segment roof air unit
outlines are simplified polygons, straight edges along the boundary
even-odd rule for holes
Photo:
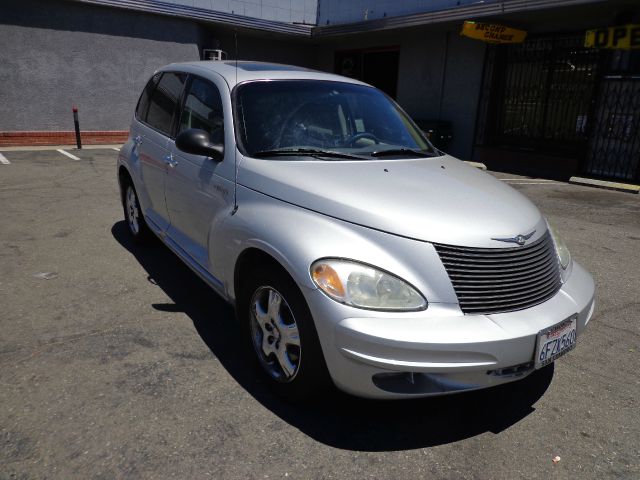
[[[217,61],[226,60],[227,58],[227,54],[223,50],[215,49],[203,49],[203,59],[206,60],[210,60]]]

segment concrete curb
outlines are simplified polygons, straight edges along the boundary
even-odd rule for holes
[[[581,185],[592,186],[598,188],[608,189],[637,194],[640,193],[640,185],[622,183],[579,177],[571,177],[568,183]]]
[[[465,161],[465,163],[485,171],[487,170],[487,166],[483,163],[469,161]]]

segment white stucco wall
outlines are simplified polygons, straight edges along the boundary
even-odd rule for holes
[[[499,0],[345,0],[320,0],[319,4],[318,25],[349,23],[375,19],[442,10],[475,4],[483,4],[492,3]]]

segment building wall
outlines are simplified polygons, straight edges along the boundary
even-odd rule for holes
[[[156,69],[169,63],[198,60],[201,48],[219,47],[229,51],[231,58],[235,49],[233,32],[174,18],[77,3],[48,0],[3,0],[0,32],[0,132],[23,131],[54,131],[73,130],[72,106],[79,107],[81,128],[85,130],[127,130],[139,95],[145,83]],[[303,42],[282,41],[276,38],[259,38],[247,33],[238,33],[239,54],[245,59],[266,60],[312,66],[314,59]]]
[[[471,159],[477,106],[484,60],[485,44],[458,36],[457,26],[451,30],[443,29],[425,28],[415,29],[407,33],[379,32],[375,34],[360,35],[329,43],[323,43],[318,50],[318,68],[333,72],[335,51],[341,50],[395,46],[400,48],[397,101],[413,119],[451,121],[453,126],[453,140],[447,152],[464,159]]]
[[[160,66],[173,61],[195,60],[199,58],[198,43],[200,32],[196,24],[166,17],[146,15],[72,3],[50,2],[35,0],[10,0],[3,5],[0,30],[0,83],[0,131],[31,130],[73,130],[71,110],[74,104],[79,108],[82,128],[90,130],[120,130],[127,129],[139,92],[152,73]]]
[[[317,17],[318,0],[163,0],[165,2],[207,9],[268,20],[279,21],[289,23],[303,23],[315,25]]]
[[[339,24],[390,17],[442,10],[478,3],[492,3],[499,0],[485,0],[481,2],[476,0],[353,0],[319,0],[318,25]]]
[[[300,66],[310,68],[316,68],[316,48],[310,39],[267,35],[249,31],[238,31],[237,35],[238,59],[245,60],[266,61]],[[219,48],[226,52],[228,59],[236,59],[236,46],[235,31],[218,27],[210,27],[205,30],[202,46],[206,48]]]
[[[0,25],[0,80],[0,132],[73,130],[72,105],[79,107],[82,130],[127,130],[138,96],[146,81],[157,68],[172,62],[198,60],[202,48],[221,48],[235,59],[234,31],[220,26],[203,25],[187,20],[58,0],[5,0]],[[242,30],[238,34],[238,52],[241,59],[273,61],[333,71],[335,51],[343,49],[398,45],[400,52],[397,101],[416,119],[453,121],[454,139],[448,151],[463,158],[471,157],[478,94],[485,47],[482,43],[459,37],[456,31],[431,26],[403,32],[381,32],[334,39],[298,39]]]
[[[450,152],[463,159],[470,160],[472,156],[477,115],[478,101],[480,94],[486,46],[484,43],[472,40],[459,36],[457,29],[448,32],[448,45],[447,52],[449,59],[446,64],[445,83],[441,109],[443,118],[452,122],[454,130],[454,139]]]

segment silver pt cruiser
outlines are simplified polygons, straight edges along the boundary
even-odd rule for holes
[[[233,304],[259,369],[279,393],[296,398],[312,395],[333,384],[346,392],[370,398],[400,398],[444,394],[487,387],[522,378],[572,350],[594,311],[594,283],[589,273],[572,260],[565,244],[528,199],[498,180],[434,148],[403,110],[379,90],[353,79],[290,66],[252,62],[194,62],[165,66],[150,79],[138,101],[128,140],[118,158],[118,176],[125,216],[132,238],[140,244],[155,234],[217,293]]]

